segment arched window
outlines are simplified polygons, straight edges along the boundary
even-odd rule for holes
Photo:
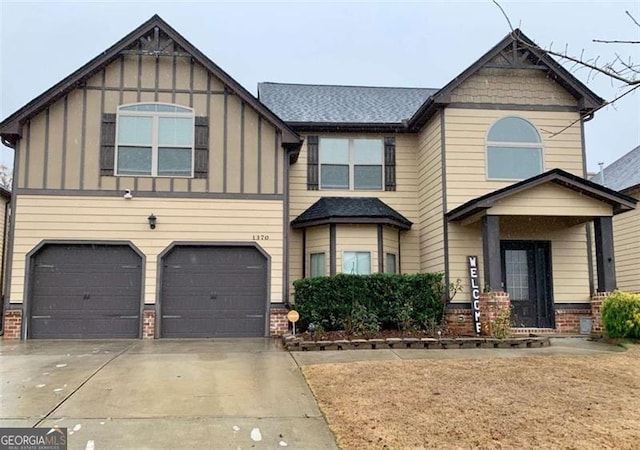
[[[487,178],[492,179],[522,180],[539,174],[543,172],[543,151],[541,138],[535,127],[527,120],[517,117],[507,117],[497,121],[490,129],[487,138]]]
[[[194,125],[194,111],[190,108],[171,104],[153,103],[139,103],[119,106],[117,124],[116,175],[141,176],[180,176],[193,177]]]

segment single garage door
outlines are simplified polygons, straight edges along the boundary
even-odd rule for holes
[[[71,244],[49,244],[41,248],[33,258],[31,278],[32,284],[28,333],[30,338],[139,338],[141,299],[142,262],[140,256],[127,245]]]
[[[230,246],[175,246],[163,259],[161,311],[162,316],[161,329],[161,337],[229,337],[264,336],[267,298],[267,259],[254,247]]]

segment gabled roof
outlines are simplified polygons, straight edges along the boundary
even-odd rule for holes
[[[259,83],[258,98],[296,130],[335,131],[341,130],[410,132],[419,130],[436,111],[449,102],[452,91],[474,74],[497,57],[514,54],[522,60],[516,68],[534,68],[545,71],[547,76],[561,85],[578,100],[578,108],[581,113],[590,113],[605,102],[518,29],[507,35],[496,45],[441,89],[422,88],[312,85],[279,83]]]
[[[503,52],[516,52],[521,49],[528,53],[524,62],[532,66],[541,64],[547,67],[546,74],[561,85],[577,99],[579,104],[578,108],[581,113],[589,113],[606,102],[591,90],[529,38],[521,30],[517,29],[504,37],[501,41],[435,94],[429,98],[409,120],[409,128],[418,129],[423,126],[439,106],[448,103],[452,91],[459,86],[480,69]]]
[[[303,123],[330,126],[335,123],[366,124],[397,124],[409,119],[428,97],[437,92],[439,89],[419,88],[320,85],[263,82],[258,85],[258,98],[282,119],[293,126]]]
[[[119,57],[121,52],[151,32],[157,27],[197,61],[218,78],[246,103],[253,107],[271,123],[282,131],[283,143],[294,146],[300,143],[300,137],[285,123],[236,81],[156,14],[154,16],[109,48],[42,94],[31,101],[0,123],[0,135],[5,139],[11,140],[20,135],[21,124],[73,90]]]
[[[591,177],[591,181],[605,186],[611,189],[624,192],[633,190],[640,189],[640,146],[638,146],[605,168],[599,173]]]
[[[377,198],[367,197],[322,197],[291,222],[292,228],[303,228],[334,223],[353,224],[382,224],[394,226],[400,229],[407,230],[411,228],[412,222]]]
[[[611,205],[615,214],[634,209],[637,202],[636,199],[572,174],[560,169],[554,169],[479,197],[469,201],[448,212],[446,216],[449,221],[459,221],[491,208],[496,202],[507,197],[543,184],[551,182],[573,190],[581,194]]]

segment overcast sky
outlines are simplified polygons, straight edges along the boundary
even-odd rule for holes
[[[504,17],[490,0],[465,1],[312,3],[234,2],[62,2],[48,1],[40,3],[0,0],[0,117],[4,118],[96,56],[156,13],[255,95],[259,81],[438,88],[450,81],[506,35],[510,31]],[[601,55],[600,61],[612,60],[617,52],[640,63],[640,45],[608,45],[591,43],[593,38],[640,40],[640,31],[624,13],[627,9],[640,21],[640,1],[555,1],[501,1],[514,24],[540,45],[562,50],[567,45],[570,53],[580,54],[584,48],[586,57]],[[640,144],[640,93],[635,93],[597,113],[594,119],[586,124],[588,168],[596,171],[598,162],[610,163]],[[620,93],[620,87],[602,75],[587,81],[589,73],[584,69],[576,75],[601,97],[611,99]],[[11,164],[10,152],[4,148],[0,163]]]

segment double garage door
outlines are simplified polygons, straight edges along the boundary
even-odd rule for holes
[[[143,258],[128,245],[76,244],[49,244],[42,247],[32,258],[28,334],[29,338],[136,338],[140,336],[141,328]],[[162,337],[186,337],[263,336],[266,324],[267,260],[255,247],[213,246],[176,246],[162,259],[160,308],[161,314],[160,328]]]

